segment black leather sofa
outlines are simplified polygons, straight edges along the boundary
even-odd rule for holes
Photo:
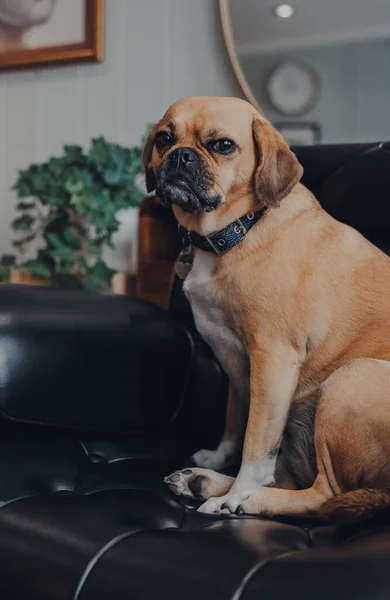
[[[172,600],[247,600],[324,599],[384,600],[390,598],[390,522],[346,530],[324,524],[299,521],[274,521],[251,517],[225,517],[201,515],[169,493],[162,483],[164,475],[181,466],[195,449],[215,446],[222,431],[227,381],[209,350],[196,335],[178,284],[175,288],[169,314],[149,304],[122,297],[19,286],[1,285],[0,298],[0,600],[155,600],[163,597]],[[305,168],[304,181],[331,214],[354,226],[384,250],[390,250],[390,143],[302,148],[296,152]]]

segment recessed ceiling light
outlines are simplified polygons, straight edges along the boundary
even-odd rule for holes
[[[282,4],[277,6],[274,10],[274,14],[278,17],[283,19],[292,17],[295,11],[294,7],[288,4]]]

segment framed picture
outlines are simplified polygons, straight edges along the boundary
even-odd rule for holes
[[[274,125],[288,142],[289,144],[293,146],[314,145],[320,143],[320,128],[318,124],[314,123],[280,123]]]
[[[20,68],[37,67],[66,63],[85,61],[102,61],[104,57],[104,0],[0,0],[0,70]]]

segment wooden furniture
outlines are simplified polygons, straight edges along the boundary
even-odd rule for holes
[[[138,238],[138,257],[136,287],[136,297],[148,301],[163,308],[168,308],[171,286],[173,281],[174,267],[176,260],[181,249],[181,242],[176,223],[171,211],[162,206],[156,197],[146,197],[140,207]]]
[[[122,272],[118,272],[113,276],[111,284],[113,294],[130,296],[135,297],[136,293],[136,275],[129,275]]]
[[[43,286],[48,285],[48,279],[38,279],[33,277],[29,272],[25,271],[21,271],[16,269],[12,269],[10,275],[9,282],[13,284],[30,285],[39,286]]]

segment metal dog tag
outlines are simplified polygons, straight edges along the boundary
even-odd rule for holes
[[[175,271],[177,275],[181,280],[185,280],[190,271],[192,267],[194,256],[194,247],[190,244],[183,248],[176,263],[175,267]]]

